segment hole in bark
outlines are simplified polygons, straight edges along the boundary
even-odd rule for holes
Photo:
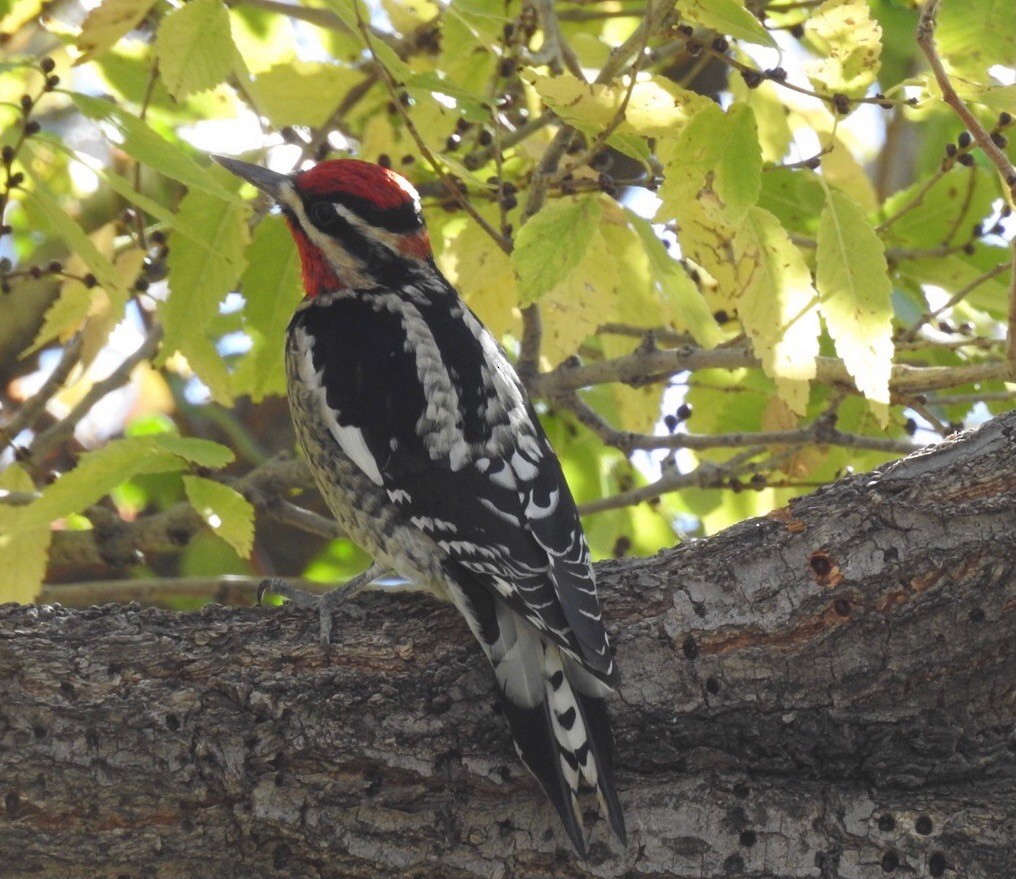
[[[687,636],[682,645],[682,650],[685,657],[691,660],[695,659],[699,654],[699,649],[697,643],[691,635]]]
[[[110,663],[107,668],[107,674],[112,677],[118,675],[122,669],[122,665],[118,663]]]
[[[891,815],[885,814],[878,818],[878,829],[884,832],[890,832],[895,829],[895,820]]]
[[[817,577],[824,578],[828,576],[832,570],[833,564],[828,554],[824,551],[818,551],[813,553],[809,560],[810,566]]]
[[[33,729],[33,733],[36,739],[41,740],[45,738],[47,734],[47,731],[45,727],[40,725],[36,725]]]
[[[75,698],[76,694],[74,686],[68,682],[61,682],[60,689],[65,698],[71,700]]]
[[[732,791],[734,795],[739,798],[744,799],[748,797],[750,790],[748,785],[743,783],[736,783],[733,788]]]
[[[705,683],[705,687],[707,692],[712,695],[716,695],[720,691],[720,686],[717,680],[712,677],[708,677]]]
[[[933,823],[929,816],[925,815],[921,815],[916,819],[915,828],[920,835],[927,835],[931,833],[933,829]]]
[[[286,845],[281,843],[274,851],[272,857],[273,867],[278,870],[284,869],[287,865],[291,856],[291,849]]]
[[[734,853],[724,860],[723,867],[727,874],[744,872],[744,860],[740,854]]]
[[[985,621],[986,615],[983,609],[975,606],[969,613],[969,620],[974,623],[981,623]]]
[[[502,783],[507,783],[511,778],[511,770],[506,766],[500,766],[495,770]]]
[[[5,807],[7,816],[12,818],[16,816],[20,801],[19,794],[12,792],[5,795]]]
[[[742,846],[749,847],[754,846],[757,841],[757,834],[752,830],[746,830],[741,832],[739,837],[739,841]]]
[[[941,877],[947,868],[947,863],[943,852],[934,852],[930,857],[928,863],[929,874],[933,877]]]
[[[180,722],[178,717],[174,714],[168,714],[165,719],[165,723],[167,728],[172,731],[177,731],[180,727]]]
[[[899,866],[899,856],[894,852],[886,852],[882,859],[881,864],[883,872],[890,873],[896,870]]]
[[[851,612],[850,602],[847,599],[841,598],[835,601],[833,606],[836,613],[842,617],[848,617]]]

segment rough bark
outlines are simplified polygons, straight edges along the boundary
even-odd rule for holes
[[[316,644],[316,622],[306,610],[209,608],[186,615],[122,605],[73,612],[59,608],[0,608],[0,875],[43,877],[257,877],[511,876],[755,877],[1016,876],[1016,655],[1012,635],[1016,621],[1016,414],[879,471],[841,481],[762,519],[747,521],[713,538],[648,558],[605,563],[597,569],[625,683],[613,707],[620,790],[632,838],[626,853],[611,844],[601,822],[595,826],[589,863],[578,863],[543,796],[518,763],[496,710],[491,674],[452,609],[419,595],[367,595],[338,615],[336,645],[327,653]]]

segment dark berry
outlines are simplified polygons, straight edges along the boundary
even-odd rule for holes
[[[30,120],[25,123],[24,130],[25,136],[32,136],[38,133],[41,127],[39,122],[35,120]]]
[[[847,95],[840,93],[835,93],[832,97],[832,102],[836,112],[842,115],[848,115],[851,109],[851,102]]]
[[[694,32],[694,28],[689,25],[681,25],[678,29],[680,33],[686,36],[692,36]]]
[[[143,278],[138,278],[134,284],[134,288],[136,291],[143,292],[147,291],[149,287],[149,281]]]
[[[14,147],[8,144],[4,146],[0,152],[0,156],[4,164],[10,165],[14,158],[15,154]]]
[[[685,44],[685,50],[693,57],[698,56],[702,51],[703,45],[698,39],[688,39]]]
[[[969,153],[963,153],[957,157],[957,161],[961,164],[967,167],[973,167],[975,163],[973,155]]]
[[[999,132],[992,132],[990,136],[993,143],[1002,150],[1007,147],[1008,142],[1006,137]]]
[[[61,272],[63,268],[61,262],[54,260],[48,263],[47,267],[47,271],[51,273],[57,273]]]
[[[457,150],[461,142],[461,136],[457,134],[451,134],[446,141],[446,150],[450,152]]]
[[[957,146],[953,143],[947,143],[945,147],[945,152],[947,157],[952,157],[956,155],[957,151]]]
[[[798,23],[791,26],[788,30],[791,35],[792,36],[797,39],[802,39],[805,34],[805,30],[803,24]]]
[[[752,89],[759,87],[765,79],[759,70],[748,68],[740,70],[742,78],[747,86]]]
[[[689,419],[693,413],[693,406],[687,403],[682,403],[677,409],[675,414],[678,420],[683,422]]]
[[[50,74],[55,68],[55,60],[47,55],[40,60],[40,68],[43,73]]]
[[[25,113],[29,112],[33,106],[33,100],[29,94],[23,94],[20,99],[20,105]]]
[[[971,146],[972,142],[972,135],[967,131],[962,131],[958,138],[958,144],[961,149],[965,149]]]
[[[10,271],[12,267],[12,261],[7,257],[2,257],[0,260],[0,274],[6,273]]]
[[[711,46],[714,51],[722,54],[727,52],[729,47],[728,41],[725,37],[719,36],[713,40]]]
[[[787,71],[781,67],[776,67],[765,71],[767,78],[781,83],[787,79]]]
[[[493,133],[486,129],[484,129],[479,133],[478,140],[479,144],[484,147],[491,145],[493,141]]]
[[[82,282],[86,288],[94,288],[99,283],[93,273],[88,273],[83,277]]]
[[[390,156],[386,154],[380,154],[377,160],[377,164],[384,168],[391,168],[392,165]]]
[[[664,423],[666,427],[669,432],[673,433],[678,425],[678,420],[675,416],[671,414],[664,415]]]
[[[507,194],[501,198],[501,204],[505,211],[510,211],[517,207],[518,203],[517,195],[512,194]]]
[[[1013,115],[1006,111],[1000,113],[998,120],[998,127],[1005,127],[1013,123]]]
[[[516,63],[514,59],[510,58],[502,58],[498,66],[498,73],[501,78],[506,79],[511,77],[516,72]]]
[[[820,167],[821,163],[821,156],[814,156],[806,161],[805,166],[810,169],[814,170]]]
[[[150,233],[149,238],[152,243],[158,245],[162,245],[166,242],[166,237],[164,232],[160,230],[155,230]]]
[[[55,89],[60,83],[60,77],[56,75],[51,76],[47,77],[44,87],[45,91],[51,91]]]
[[[42,269],[37,266],[32,266],[29,270],[30,276],[34,279],[39,279],[42,275]]]
[[[912,418],[908,418],[905,423],[904,428],[905,431],[908,436],[914,436],[918,428],[916,421]]]

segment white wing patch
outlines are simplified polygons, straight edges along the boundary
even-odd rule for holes
[[[316,398],[322,419],[346,456],[373,482],[380,486],[383,482],[377,463],[367,445],[361,430],[353,425],[340,425],[338,418],[339,413],[328,405],[326,390],[322,383],[323,371],[315,371],[313,356],[313,338],[302,328],[297,328],[294,334],[297,354],[298,375],[301,381]]]

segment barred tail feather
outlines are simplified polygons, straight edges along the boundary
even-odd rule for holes
[[[611,690],[595,674],[559,648],[516,611],[486,591],[474,588],[468,576],[449,581],[449,591],[491,662],[503,699],[503,711],[521,759],[534,775],[558,813],[576,850],[585,857],[587,847],[576,794],[583,783],[594,789],[612,829],[622,843],[627,843],[622,810],[611,780],[613,742],[604,698]]]

